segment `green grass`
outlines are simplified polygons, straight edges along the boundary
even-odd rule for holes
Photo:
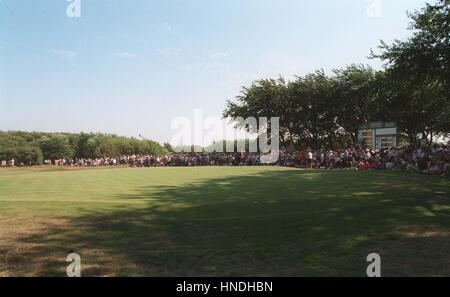
[[[450,179],[425,176],[404,172],[311,171],[271,167],[238,168],[234,167],[187,168],[42,169],[38,168],[0,170],[0,276],[65,276],[65,257],[69,252],[78,252],[82,258],[82,274],[86,276],[365,276],[367,255],[375,251],[382,256],[382,274],[386,276],[450,276]]]

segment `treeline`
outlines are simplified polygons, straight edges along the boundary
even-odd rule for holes
[[[187,153],[196,152],[203,153],[226,152],[230,151],[239,152],[242,150],[248,152],[252,146],[257,147],[257,139],[251,139],[253,140],[248,139],[230,140],[222,140],[216,141],[204,147],[199,145],[181,145],[173,147],[167,143],[164,144],[165,148],[170,152],[175,153]]]
[[[26,165],[36,165],[43,164],[44,160],[68,159],[77,158],[87,158],[116,157],[121,155],[144,154],[159,155],[167,153],[167,150],[158,143],[153,141],[130,138],[107,134],[95,133],[53,133],[12,131],[4,132],[0,131],[0,160],[9,160],[13,159],[18,163],[22,163]]]
[[[323,70],[287,81],[282,78],[259,80],[244,88],[239,96],[228,102],[223,116],[232,118],[245,117],[280,117],[280,141],[284,146],[307,147],[334,147],[357,143],[358,127],[371,121],[383,121],[396,122],[400,132],[412,146],[416,147],[425,142],[429,144],[439,138],[445,138],[450,132],[450,106],[449,73],[450,53],[449,43],[450,31],[450,0],[439,0],[433,5],[429,4],[424,8],[409,15],[412,21],[411,28],[413,32],[412,37],[405,41],[396,41],[390,45],[382,42],[379,48],[379,53],[371,53],[371,58],[380,59],[385,63],[384,70],[376,71],[366,65],[353,65],[335,71],[330,75],[326,75]],[[247,127],[242,127],[252,131],[255,127]]]

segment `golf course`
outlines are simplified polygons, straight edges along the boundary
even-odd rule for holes
[[[0,169],[0,276],[66,276],[66,256],[70,253],[77,253],[81,256],[82,276],[366,276],[367,254],[377,253],[382,257],[382,276],[450,276],[450,180],[445,177],[427,176],[401,171],[308,170],[261,166],[256,167],[92,168],[44,167]]]

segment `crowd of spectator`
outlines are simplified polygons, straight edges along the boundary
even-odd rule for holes
[[[282,150],[279,154],[278,161],[272,165],[316,169],[328,169],[389,170],[409,170],[431,175],[450,175],[450,153],[446,145],[435,145],[434,146],[415,149],[408,147],[374,150],[355,147],[333,150],[320,149],[316,150],[294,151]],[[175,153],[163,156],[139,155],[97,158],[45,160],[46,165],[85,167],[116,166],[149,167],[180,166],[251,166],[268,165],[261,162],[262,153],[214,153]],[[1,166],[16,166],[14,160],[2,161]]]

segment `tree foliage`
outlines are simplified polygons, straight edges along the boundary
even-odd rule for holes
[[[370,121],[396,121],[400,132],[406,136],[412,146],[419,146],[421,137],[430,143],[438,136],[447,135],[450,131],[449,64],[450,0],[438,0],[434,5],[428,4],[421,10],[410,13],[412,36],[404,41],[396,40],[393,44],[381,43],[378,54],[372,53],[370,57],[382,59],[385,63],[385,68],[381,71],[375,71],[370,67],[362,65],[351,65],[343,69],[338,69],[328,76],[321,70],[287,82],[282,78],[259,80],[244,88],[236,100],[228,100],[223,116],[235,119],[239,117],[280,117],[280,142],[285,145],[316,147],[324,146],[333,147],[355,143],[359,126]]]
[[[117,157],[123,155],[142,154],[159,155],[167,153],[166,149],[156,142],[147,140],[141,140],[113,135],[95,133],[53,133],[13,131],[5,132],[0,132],[0,160],[8,160],[15,159],[17,163],[22,163],[26,165],[35,165],[42,164],[44,159],[49,160],[63,159],[84,158]]]
[[[352,143],[356,138],[358,125],[371,119],[370,110],[376,97],[375,90],[377,75],[371,68],[361,65],[352,65],[342,70],[335,70],[333,76],[328,76],[321,70],[303,77],[298,77],[293,81],[287,82],[282,79],[256,81],[249,87],[243,89],[241,95],[237,97],[237,102],[229,101],[223,115],[230,118],[245,117],[280,117],[280,142],[286,146],[304,146],[317,148],[323,146],[333,147]]]
[[[449,117],[450,92],[449,87],[450,70],[449,66],[450,60],[450,0],[439,0],[434,4],[428,4],[422,9],[409,14],[412,21],[410,28],[413,32],[412,36],[405,41],[397,40],[391,44],[382,42],[379,48],[381,52],[377,54],[372,53],[372,57],[382,59],[386,64],[387,79],[386,89],[390,90],[390,108],[386,110],[391,117],[400,119],[403,131],[408,134],[411,143],[417,146],[420,138],[427,139],[431,143],[433,136],[440,134],[446,134],[450,132]]]

